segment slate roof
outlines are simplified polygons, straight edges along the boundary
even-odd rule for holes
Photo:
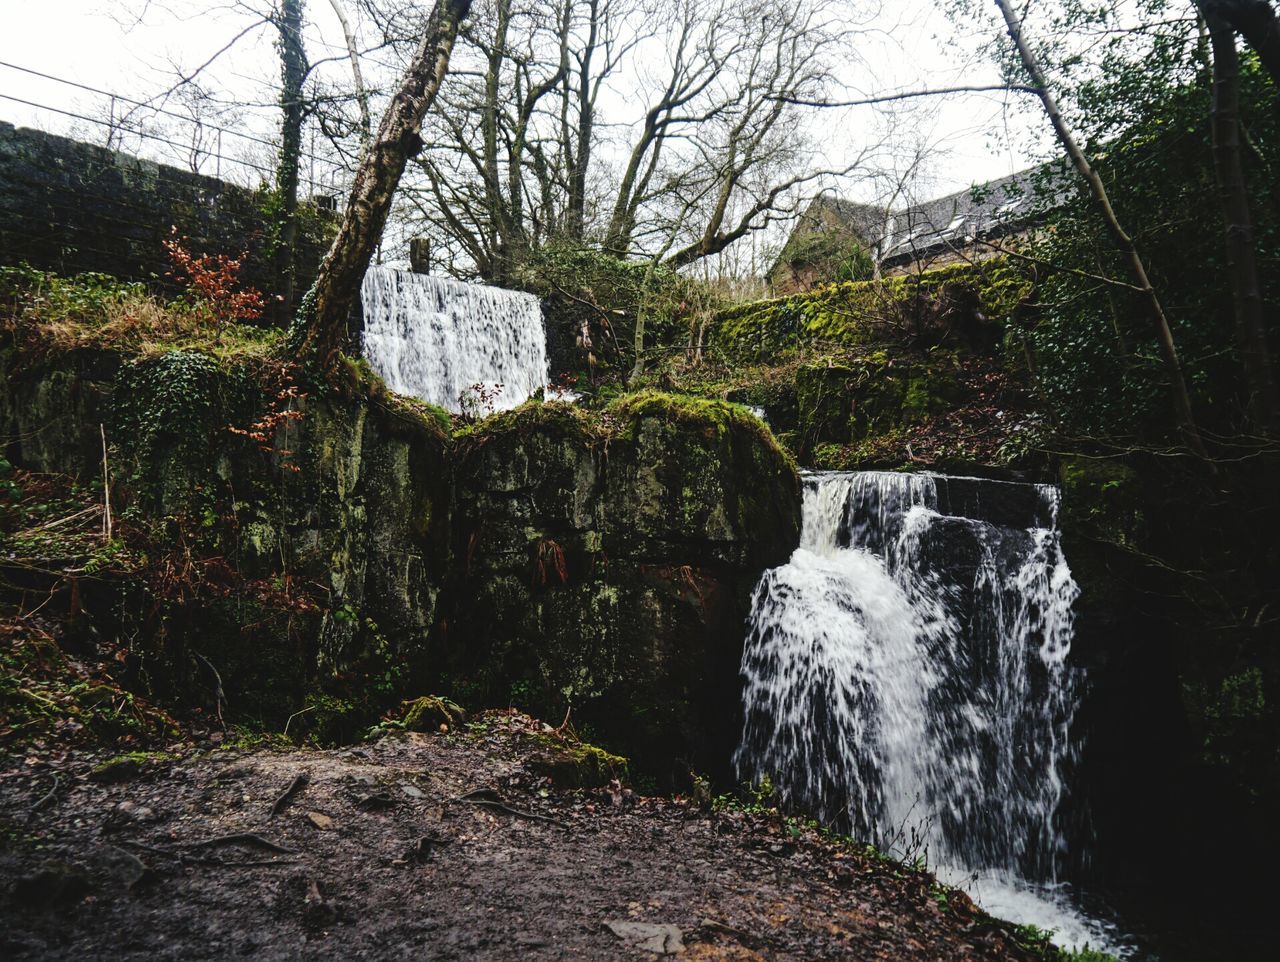
[[[885,236],[873,239],[872,244],[879,250],[882,263],[891,264],[948,248],[965,247],[979,239],[990,239],[1025,226],[1030,215],[1034,195],[1033,170],[1026,170],[892,213],[888,216]]]
[[[989,240],[1026,227],[1032,217],[1036,186],[1033,182],[1040,169],[1033,168],[900,210],[892,210],[828,196],[817,199],[809,215],[809,221],[819,221],[818,208],[836,218],[888,267],[950,249],[967,247],[979,239]]]

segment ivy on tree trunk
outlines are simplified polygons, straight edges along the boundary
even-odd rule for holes
[[[276,188],[279,199],[279,218],[274,255],[276,283],[286,317],[294,304],[295,258],[299,175],[304,115],[303,86],[309,69],[302,40],[303,0],[283,0],[276,23],[279,33],[278,45],[281,61],[281,97],[282,117],[281,146],[276,175]]]

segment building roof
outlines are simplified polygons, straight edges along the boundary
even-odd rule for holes
[[[995,180],[889,214],[884,235],[873,242],[882,263],[891,263],[952,247],[965,247],[980,239],[989,239],[1024,226],[1031,215],[1035,190],[1032,180],[1035,170],[1026,170]]]
[[[1033,216],[1037,191],[1042,185],[1034,183],[1041,168],[1033,168],[899,210],[858,203],[828,195],[816,199],[807,212],[803,230],[830,228],[833,220],[860,240],[883,266],[891,266],[949,249],[968,247],[977,240],[990,239],[1024,227]]]

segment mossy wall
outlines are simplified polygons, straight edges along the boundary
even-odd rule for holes
[[[56,135],[0,122],[0,265],[28,264],[68,276],[92,271],[146,283],[172,294],[178,289],[166,274],[170,267],[161,243],[174,225],[195,253],[249,254],[240,275],[241,281],[267,292],[277,286],[271,250],[276,203],[269,189],[249,190],[221,180]],[[336,215],[305,202],[299,206],[295,261],[298,290],[308,288],[336,230]]]
[[[799,539],[799,489],[794,467],[758,421],[733,405],[647,393],[623,399],[599,415],[560,405],[529,405],[486,422],[458,442],[456,554],[459,560],[454,622],[439,648],[459,702],[517,705],[554,718],[566,712],[607,743],[672,782],[694,768],[723,775],[738,734],[739,666],[750,593],[763,569],[783,562]]]
[[[435,421],[410,408],[362,396],[312,392],[288,403],[299,415],[281,422],[266,442],[239,434],[282,405],[277,396],[284,369],[261,359],[218,360],[197,351],[173,351],[149,357],[123,358],[105,352],[79,353],[31,368],[7,354],[4,386],[0,393],[0,425],[11,461],[28,469],[77,475],[86,484],[101,484],[103,431],[108,442],[115,516],[149,551],[174,551],[171,576],[158,584],[118,586],[113,628],[131,637],[135,672],[159,696],[212,687],[209,671],[218,671],[232,709],[243,720],[277,724],[321,692],[363,705],[376,718],[375,703],[419,672],[449,566],[451,481],[447,439]]]
[[[709,343],[728,357],[740,360],[772,359],[806,345],[858,346],[887,341],[928,345],[951,341],[981,347],[997,344],[1003,327],[1032,289],[1032,280],[1026,269],[998,258],[975,264],[959,264],[914,274],[823,285],[809,292],[739,305],[720,312],[710,328]]]
[[[553,718],[571,708],[578,726],[672,782],[692,768],[725,771],[738,731],[738,668],[750,593],[763,570],[784,561],[799,539],[799,493],[797,469],[761,423],[736,405],[643,392],[593,414],[568,405],[531,403],[448,435],[433,413],[360,384],[345,392],[309,388],[292,397],[288,369],[268,359],[221,359],[184,349],[137,358],[73,355],[35,367],[9,366],[0,399],[0,425],[11,461],[29,469],[77,474],[85,484],[101,483],[101,430],[107,431],[116,515],[173,557],[175,582],[117,587],[118,631],[131,633],[136,673],[154,694],[173,697],[211,690],[216,669],[233,716],[277,725],[304,708],[293,730],[347,738],[404,694],[439,691],[472,708],[517,704]],[[243,433],[281,409],[281,396],[297,415],[275,422],[265,439]]]

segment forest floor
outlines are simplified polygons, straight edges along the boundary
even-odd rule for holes
[[[331,958],[529,959],[906,960],[1038,959],[1046,954],[1019,929],[982,914],[962,893],[939,886],[932,877],[764,809],[704,799],[641,797],[616,781],[592,790],[559,788],[546,773],[547,726],[514,711],[489,712],[447,733],[392,732],[375,741],[333,750],[227,745],[218,734],[181,738],[162,753],[115,757],[90,747],[11,749],[0,761],[0,952],[5,959],[286,959]]]

